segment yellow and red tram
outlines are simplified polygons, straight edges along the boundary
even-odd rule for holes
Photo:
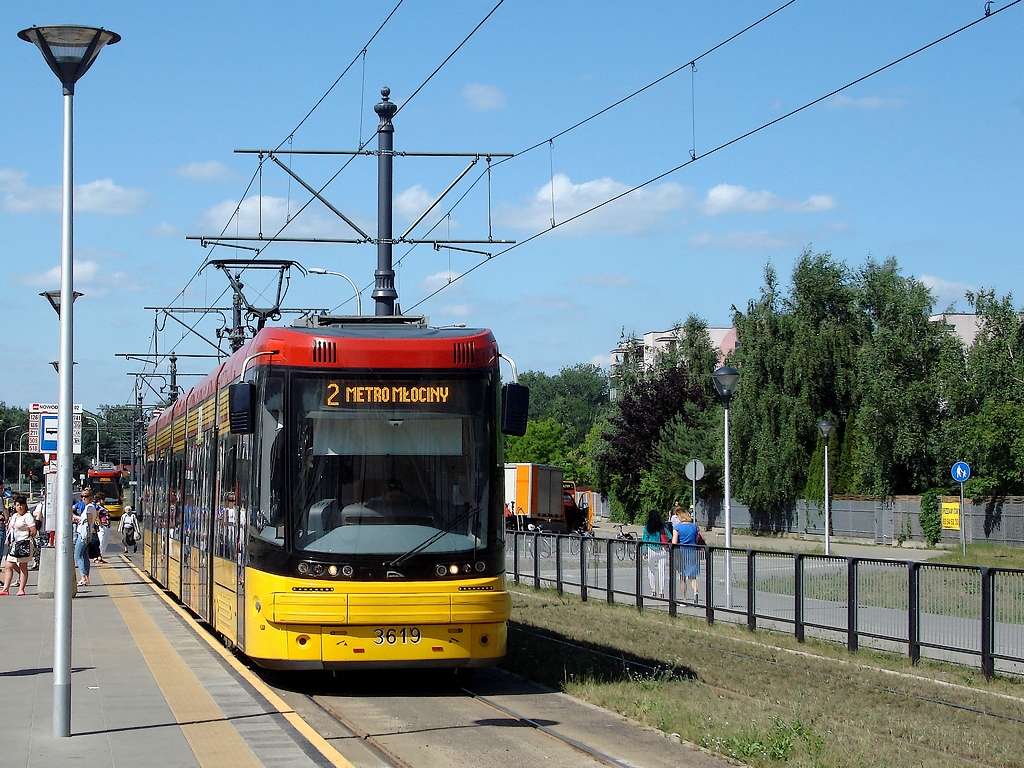
[[[423,317],[341,318],[318,316],[297,327],[266,327],[148,426],[143,495],[144,561],[147,572],[225,639],[263,667],[283,669],[329,669],[396,666],[452,667],[493,665],[505,652],[510,599],[505,589],[501,430],[516,432],[526,415],[502,411],[521,399],[500,389],[498,346],[489,330],[429,327]]]

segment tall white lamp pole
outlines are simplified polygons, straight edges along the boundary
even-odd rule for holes
[[[825,505],[825,554],[830,556],[830,499],[829,476],[829,460],[828,455],[829,437],[835,427],[834,423],[828,420],[823,420],[819,422],[818,427],[824,441],[824,483]]]
[[[729,406],[733,395],[738,385],[740,373],[735,369],[729,366],[724,366],[716,370],[712,375],[717,393],[724,407],[724,489],[725,503],[726,587],[727,600],[730,608],[732,604],[732,573],[731,564],[732,530],[731,508],[730,457]]]
[[[71,736],[71,604],[74,570],[70,517],[66,512],[71,507],[73,475],[73,217],[73,97],[75,84],[91,66],[104,46],[119,42],[120,35],[100,28],[60,25],[28,28],[18,33],[19,38],[36,45],[51,69],[61,81],[64,98],[61,258],[59,380],[58,413],[56,570],[54,596],[53,735],[58,738]]]

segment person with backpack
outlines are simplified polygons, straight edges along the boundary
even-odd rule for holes
[[[643,531],[642,546],[643,557],[647,565],[648,581],[652,596],[656,594],[659,598],[664,597],[667,589],[668,560],[670,536],[660,513],[657,509],[652,509],[649,515]]]
[[[133,551],[137,554],[138,521],[132,507],[129,505],[124,507],[124,511],[120,520],[119,529],[122,535],[122,541],[124,548],[124,553],[127,554],[129,546],[133,547]]]

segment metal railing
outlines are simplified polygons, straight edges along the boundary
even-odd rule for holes
[[[843,641],[854,652],[864,640],[873,647],[905,653],[916,663],[925,649],[927,655],[964,664],[976,659],[986,677],[992,677],[999,661],[1001,670],[1024,673],[1024,570],[951,565],[741,549],[647,544],[639,541],[552,533],[506,531],[506,573],[514,582],[578,593],[584,600],[599,598],[610,604],[621,601],[663,610],[674,616],[680,611],[705,615],[708,624],[720,619],[746,623],[748,627],[789,627],[802,643],[809,628],[824,638]],[[698,598],[692,595],[692,582],[681,574],[697,572]]]

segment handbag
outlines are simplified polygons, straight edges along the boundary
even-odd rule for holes
[[[31,543],[30,539],[24,539],[15,542],[12,549],[12,555],[17,558],[26,558],[31,556]]]

